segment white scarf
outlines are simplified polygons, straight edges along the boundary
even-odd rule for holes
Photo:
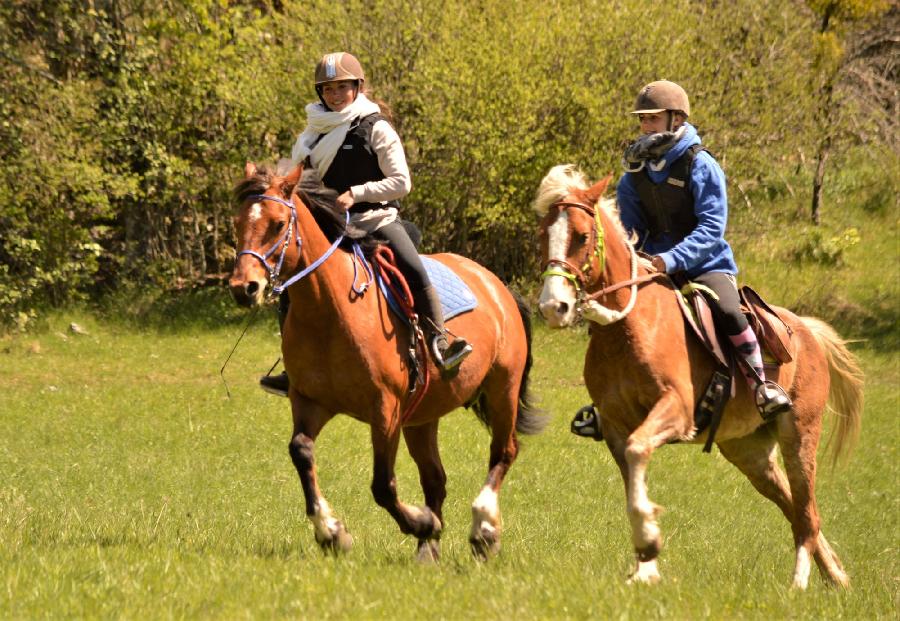
[[[309,156],[313,167],[318,171],[320,178],[324,177],[338,150],[343,143],[352,121],[357,118],[380,112],[379,106],[367,98],[363,93],[359,93],[353,103],[339,112],[330,111],[322,103],[311,103],[306,106],[307,118],[307,127],[298,137],[292,149],[292,160],[296,165]],[[318,143],[314,143],[321,134],[325,134]]]

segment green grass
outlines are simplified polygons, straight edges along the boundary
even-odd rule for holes
[[[271,315],[252,328],[225,372],[233,396],[228,399],[218,372],[241,326],[135,329],[82,313],[50,317],[44,332],[0,340],[0,615],[4,618],[279,618],[492,619],[897,618],[898,578],[898,366],[896,353],[858,346],[868,379],[862,440],[850,465],[834,471],[822,464],[818,488],[823,527],[854,581],[846,593],[824,587],[815,569],[808,593],[790,592],[793,557],[790,530],[778,511],[716,453],[704,455],[697,446],[666,447],[655,454],[649,473],[651,498],[668,509],[661,519],[666,543],[660,565],[664,582],[653,589],[624,584],[632,559],[621,479],[604,445],[572,436],[567,430],[570,416],[587,398],[580,377],[586,338],[583,329],[555,332],[536,326],[534,386],[553,418],[544,435],[528,437],[500,495],[505,527],[501,556],[484,565],[472,560],[467,543],[471,504],[485,477],[489,436],[471,412],[454,412],[441,425],[441,446],[449,479],[442,561],[439,567],[420,567],[413,560],[414,544],[370,498],[371,454],[366,426],[341,416],[325,429],[316,448],[322,491],[356,538],[353,552],[339,560],[321,555],[305,517],[300,489],[286,449],[291,425],[287,401],[263,394],[254,384],[277,356],[277,334]],[[422,503],[413,462],[401,447],[397,484],[404,501]],[[78,337],[66,329],[74,319],[89,333]]]

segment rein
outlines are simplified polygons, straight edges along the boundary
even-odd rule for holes
[[[416,366],[416,380],[411,390],[413,394],[402,413],[400,420],[401,426],[407,422],[424,397],[430,385],[430,376],[428,362],[428,355],[424,336],[418,322],[418,317],[414,308],[414,300],[405,277],[396,265],[392,250],[386,246],[379,246],[376,250],[374,258],[382,280],[386,286],[391,292],[410,324],[412,342],[410,346],[410,352],[411,364]],[[420,366],[419,360],[423,361]]]
[[[634,277],[628,280],[619,282],[593,293],[584,295],[587,300],[593,300],[623,288],[630,286],[640,285],[665,275],[659,272],[652,272],[642,276]]]

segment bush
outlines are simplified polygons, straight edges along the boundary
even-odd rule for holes
[[[793,193],[793,171],[806,168],[815,136],[808,43],[816,25],[813,15],[774,0],[700,3],[681,0],[654,17],[642,2],[452,0],[442,3],[407,0],[339,3],[316,0],[279,2],[192,0],[174,5],[152,1],[16,0],[0,8],[0,71],[7,96],[0,102],[0,323],[12,324],[46,306],[101,296],[129,284],[168,288],[214,281],[229,270],[233,255],[230,189],[247,160],[274,161],[287,154],[304,121],[303,105],[315,98],[310,76],[321,53],[347,48],[358,55],[377,94],[392,104],[412,169],[414,190],[404,202],[404,216],[422,227],[426,251],[456,251],[482,262],[507,281],[532,279],[537,272],[536,223],[529,205],[538,182],[552,165],[572,161],[594,179],[618,168],[621,149],[637,129],[627,112],[640,85],[662,77],[681,82],[692,97],[694,122],[739,192]],[[809,257],[838,257],[823,239],[809,239]]]

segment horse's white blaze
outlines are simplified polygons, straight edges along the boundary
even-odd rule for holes
[[[543,315],[551,326],[558,327],[568,325],[574,317],[576,302],[574,287],[568,279],[562,276],[550,275],[545,278],[539,301],[539,307]],[[568,247],[569,226],[567,214],[563,210],[552,225],[547,228],[548,240],[548,261],[557,260],[565,260]],[[562,304],[566,304],[565,311],[561,313]]]
[[[568,214],[563,210],[552,225],[548,227],[548,259],[564,260],[568,247],[568,233],[569,227],[568,218]]]
[[[252,224],[261,218],[262,214],[262,207],[261,203],[254,203],[250,208],[248,216],[248,221]]]
[[[797,551],[794,576],[793,577],[793,587],[804,590],[807,588],[811,567],[809,552],[804,546],[800,546]]]

